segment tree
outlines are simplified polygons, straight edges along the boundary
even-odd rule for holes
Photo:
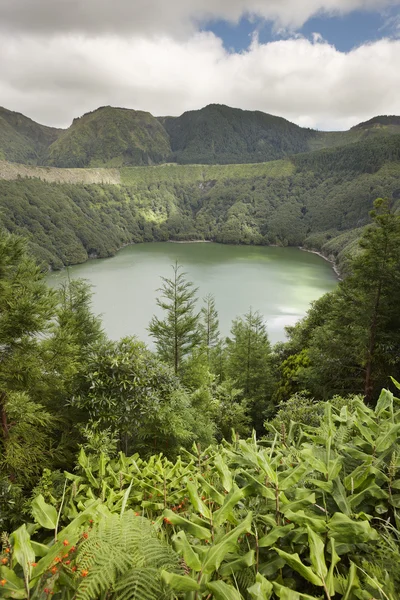
[[[108,341],[98,345],[88,362],[79,396],[73,399],[73,408],[81,410],[81,424],[89,423],[92,429],[101,432],[109,432],[110,436],[118,438],[120,448],[127,454],[140,449],[146,451],[163,451],[171,454],[178,450],[180,446],[195,439],[196,419],[191,410],[191,401],[170,367],[164,364],[140,342],[134,338],[124,338],[118,342]]]
[[[212,294],[208,294],[203,300],[204,304],[200,312],[200,323],[199,327],[202,343],[205,345],[208,359],[210,358],[210,350],[216,347],[220,339],[218,314],[215,305],[215,300]]]
[[[227,338],[227,374],[234,383],[236,387],[242,389],[243,396],[248,402],[253,424],[257,431],[262,431],[262,424],[264,420],[271,412],[271,400],[273,389],[273,381],[271,365],[271,348],[265,324],[260,314],[251,310],[247,314],[234,320],[231,329],[231,337]]]
[[[304,386],[319,398],[326,399],[335,394],[364,393],[367,402],[374,402],[381,387],[388,384],[390,375],[398,378],[400,371],[400,314],[398,308],[400,300],[400,217],[392,213],[387,201],[380,199],[375,204],[376,209],[372,214],[374,222],[365,232],[360,241],[361,252],[354,258],[350,266],[350,274],[330,296],[330,306],[327,306],[323,321],[315,327],[309,339],[307,355],[309,359],[309,366],[304,368],[302,374]]]
[[[154,316],[151,321],[149,327],[150,334],[154,337],[160,359],[173,366],[175,373],[179,372],[182,360],[200,342],[199,323],[199,315],[195,312],[196,296],[197,288],[194,288],[193,283],[185,280],[185,273],[181,272],[181,266],[176,262],[173,266],[173,279],[162,278],[163,285],[158,291],[162,292],[161,299],[157,297],[157,304],[166,314],[164,320]]]

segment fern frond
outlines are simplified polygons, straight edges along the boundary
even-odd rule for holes
[[[153,600],[161,598],[169,598],[164,589],[159,575],[161,568],[176,572],[180,571],[178,557],[173,550],[163,545],[156,535],[149,521],[145,518],[136,516],[132,511],[126,511],[122,516],[111,514],[103,517],[93,528],[88,538],[80,544],[76,560],[76,579],[81,579],[75,598],[79,600],[94,600],[105,594],[113,593],[115,598],[122,599]]]

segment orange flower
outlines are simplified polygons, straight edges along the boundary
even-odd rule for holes
[[[5,551],[4,549],[5,553],[10,553],[10,548],[6,547],[8,548],[5,548]]]
[[[69,545],[69,541],[68,540],[64,540],[63,543],[64,546],[68,546]]]
[[[64,562],[66,563],[64,564],[69,565],[71,561],[69,560],[68,560]]]
[[[63,555],[63,559],[64,559],[68,558],[69,554],[67,553]]]
[[[140,513],[138,512],[133,513],[136,515],[134,516],[140,516]]]
[[[77,566],[74,566],[71,568],[72,572],[76,572],[77,568]]]
[[[71,553],[76,551],[76,547],[74,546],[72,546],[69,551]]]
[[[32,567],[36,567],[37,565],[37,563],[36,562],[32,562],[31,565]]]
[[[88,538],[88,533],[86,532],[85,531],[82,535],[83,538],[86,539]]]
[[[8,563],[8,559],[6,558],[2,558],[1,561],[3,565],[7,565]]]
[[[55,563],[59,563],[61,562],[61,558],[58,556],[56,557],[55,557],[54,561]]]
[[[87,577],[87,576],[89,572],[87,569],[83,569],[81,572],[81,576],[83,577]]]
[[[165,523],[168,524],[172,524],[170,520],[169,519],[165,517],[164,520]]]
[[[53,567],[51,570],[51,572],[52,574],[56,574],[57,572],[57,567]]]
[[[7,580],[5,579],[1,579],[0,581],[0,585],[3,587],[7,582]]]

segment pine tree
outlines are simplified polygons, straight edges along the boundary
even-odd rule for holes
[[[306,388],[319,397],[326,399],[336,394],[364,393],[367,402],[374,402],[381,387],[389,385],[389,375],[398,378],[400,373],[400,314],[398,309],[400,301],[400,217],[392,213],[387,201],[380,199],[375,203],[376,210],[372,214],[374,222],[366,231],[360,241],[361,251],[352,262],[350,275],[342,282],[336,292],[330,294],[330,304],[326,311],[323,323],[316,327],[311,336],[307,353],[311,364],[303,370],[303,380]]]
[[[273,389],[273,382],[271,364],[271,348],[265,324],[260,314],[251,310],[245,316],[234,320],[231,329],[231,337],[227,338],[227,374],[237,387],[243,389],[243,397],[248,401],[254,427],[260,432],[265,418],[271,411],[271,400]]]
[[[166,314],[164,320],[154,316],[151,321],[149,327],[150,335],[154,337],[158,353],[161,359],[173,366],[175,373],[179,371],[182,360],[200,342],[199,323],[199,314],[195,312],[196,296],[197,288],[190,282],[185,279],[185,273],[181,272],[181,266],[176,262],[173,266],[173,279],[163,278],[163,285],[158,291],[162,291],[161,298],[157,298],[157,304]]]
[[[200,312],[200,323],[199,328],[202,342],[206,348],[207,354],[208,360],[210,356],[210,350],[216,347],[220,339],[219,325],[218,314],[215,305],[215,300],[212,294],[208,294],[203,300],[204,304]]]

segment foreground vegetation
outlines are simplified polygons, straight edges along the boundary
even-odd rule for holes
[[[80,452],[76,472],[59,476],[58,489],[47,478],[31,505],[33,524],[21,526],[9,536],[3,536],[3,564],[0,568],[0,596],[18,598],[39,597],[90,598],[158,599],[162,598],[269,599],[345,598],[349,600],[379,598],[398,599],[400,564],[399,539],[400,471],[398,433],[400,426],[399,400],[385,389],[373,411],[358,397],[318,405],[319,421],[317,427],[291,421],[289,429],[268,424],[270,434],[261,444],[252,439],[245,441],[234,435],[234,441],[202,450],[196,445],[173,463],[160,455],[144,460],[137,455],[111,458],[104,452]],[[61,496],[59,486],[65,481]]]
[[[252,310],[234,320],[228,339],[220,338],[217,308],[211,295],[204,299],[202,309],[197,312],[196,290],[177,264],[173,266],[172,277],[162,280],[158,302],[163,313],[148,325],[157,347],[154,353],[134,337],[111,343],[90,311],[90,291],[82,281],[72,281],[58,291],[47,289],[41,269],[26,255],[23,239],[3,233],[0,239],[0,525],[1,531],[0,598],[140,599],[179,598],[190,600],[316,599],[395,600],[399,599],[400,401],[396,398],[400,369],[398,301],[400,297],[400,217],[393,213],[389,200],[376,200],[372,223],[361,236],[359,255],[350,262],[349,274],[336,290],[315,303],[304,320],[288,330],[288,342],[271,348],[263,318]]]

